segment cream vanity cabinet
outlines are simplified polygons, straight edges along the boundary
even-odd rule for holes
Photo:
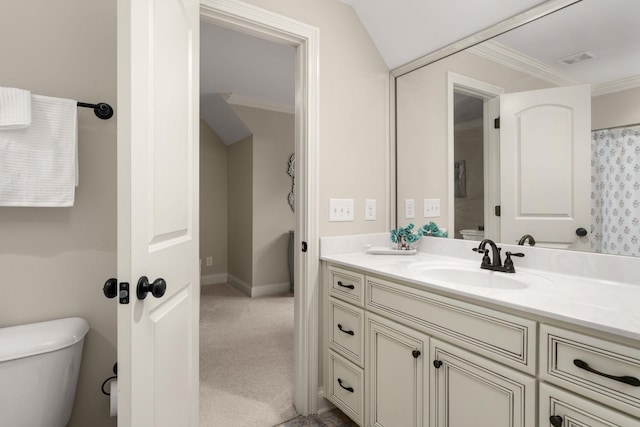
[[[606,340],[544,324],[540,327],[540,371],[539,375],[541,380],[539,401],[541,426],[565,427],[570,426],[590,427],[611,426],[625,427],[630,426],[640,426],[640,420],[629,416],[640,417],[640,350]]]
[[[552,322],[526,314],[520,316],[431,292],[424,287],[416,286],[324,262],[323,271],[325,284],[324,311],[325,396],[361,426],[415,427],[640,427],[640,347],[593,331],[566,323]]]
[[[325,333],[325,396],[360,425],[396,427],[410,426],[475,427],[535,427],[536,417],[536,382],[535,378],[536,344],[536,322],[470,304],[341,267],[324,263],[325,293],[324,305]]]

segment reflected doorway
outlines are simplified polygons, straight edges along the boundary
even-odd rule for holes
[[[500,198],[500,148],[499,131],[496,121],[500,113],[500,96],[505,89],[487,83],[454,73],[448,72],[448,104],[449,200],[448,226],[455,232],[450,233],[450,238],[477,240],[489,238],[499,242],[500,236],[500,221],[499,212]]]
[[[483,109],[484,99],[455,90],[454,95],[454,192],[454,238],[461,238],[469,240],[482,240],[484,236],[484,159],[483,150],[484,142],[483,119]]]

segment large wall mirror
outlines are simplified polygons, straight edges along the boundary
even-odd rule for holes
[[[449,238],[481,239],[486,238],[509,244],[533,244],[537,246],[633,256],[640,256],[640,37],[637,27],[640,5],[637,0],[582,0],[441,59],[395,73],[396,185],[396,220],[398,225],[433,221],[449,231]],[[406,217],[406,200],[414,200],[413,218]]]

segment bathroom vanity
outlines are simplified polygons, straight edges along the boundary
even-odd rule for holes
[[[481,270],[478,254],[454,257],[444,251],[424,251],[412,256],[370,255],[363,248],[350,252],[323,251],[324,325],[324,396],[359,424],[365,426],[497,427],[570,426],[640,426],[640,311],[633,308],[640,299],[640,286],[632,283],[617,283],[519,266],[535,264],[536,249],[527,248],[528,262],[516,260],[516,274]],[[441,243],[452,251],[470,251],[474,243],[458,241]],[[558,252],[539,250],[539,260]]]

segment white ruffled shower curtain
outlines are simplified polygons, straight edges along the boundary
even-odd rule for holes
[[[592,152],[591,165],[591,248],[594,252],[621,255],[640,256],[640,125],[620,128],[592,131],[591,148]]]

